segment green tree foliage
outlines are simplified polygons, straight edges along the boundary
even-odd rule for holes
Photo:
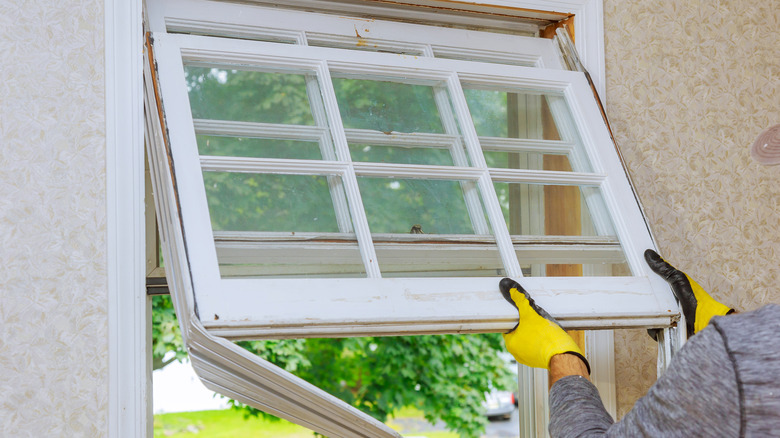
[[[243,341],[239,345],[310,382],[382,421],[402,407],[417,406],[431,423],[440,420],[464,436],[478,436],[486,422],[482,405],[485,391],[511,386],[511,373],[497,354],[504,348],[499,334],[258,341]],[[286,231],[339,232],[331,193],[342,189],[336,177],[207,172],[203,173],[212,225],[215,230],[245,231]],[[193,117],[198,118],[311,126],[325,123],[314,116],[322,102],[316,78],[301,74],[186,67],[186,76]],[[421,224],[426,233],[467,234],[474,232],[465,204],[462,182],[382,178],[359,178],[359,184],[372,233],[408,233],[412,225]],[[345,128],[370,129],[390,135],[394,132],[445,133],[433,86],[335,76],[333,83]],[[319,143],[288,139],[222,137],[200,135],[197,142],[200,154],[270,158],[322,159],[332,146],[332,138]],[[439,149],[360,144],[350,146],[354,161],[453,165],[449,151]],[[176,352],[174,359],[185,357],[169,300],[155,297],[154,355],[158,365],[168,350]],[[259,415],[258,411],[234,403],[248,414]],[[501,101],[485,104],[501,108]]]
[[[153,355],[153,370],[160,369],[174,361],[181,361],[187,357],[183,342],[174,310],[169,296],[163,295],[157,295],[152,297],[153,308],[152,319]]]
[[[484,393],[494,388],[504,389],[512,387],[514,376],[497,354],[504,349],[500,334],[477,335],[434,335],[422,336],[242,341],[237,343],[248,350],[315,385],[380,420],[385,421],[400,408],[411,406],[417,407],[431,423],[443,420],[450,429],[466,437],[476,437],[482,433],[486,424],[483,405]],[[168,297],[155,297],[154,360],[158,364],[167,351],[174,351],[176,360],[186,357]],[[268,415],[234,401],[233,406],[249,416]]]
[[[486,421],[481,405],[486,391],[495,386],[506,387],[510,374],[496,352],[504,349],[500,334],[484,335],[454,335],[295,340],[291,341],[257,341],[240,343],[246,348],[266,358],[380,420],[384,421],[401,407],[417,406],[431,423],[442,419],[452,430],[460,432],[464,436],[477,436],[482,431]]]

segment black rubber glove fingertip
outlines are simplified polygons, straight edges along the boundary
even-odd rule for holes
[[[647,263],[651,270],[668,281],[678,281],[682,280],[686,277],[682,272],[675,268],[665,260],[656,252],[651,249],[647,249],[644,254]]]
[[[652,249],[647,249],[644,253],[644,257],[647,263],[652,267],[659,264],[659,263],[663,261],[659,254]]]
[[[517,305],[514,301],[511,296],[511,289],[515,288],[519,291],[523,292],[523,288],[515,281],[510,278],[503,278],[499,284],[500,290],[504,299],[517,308]]]

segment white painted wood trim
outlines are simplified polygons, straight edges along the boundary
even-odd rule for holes
[[[104,20],[105,37],[106,192],[108,303],[108,436],[112,438],[127,437],[141,438],[152,435],[151,407],[151,342],[147,331],[149,312],[145,286],[145,247],[143,125],[142,82],[142,0],[106,0]]]
[[[614,330],[595,330],[585,332],[585,353],[591,365],[591,381],[597,387],[603,403],[608,413],[615,419],[617,406],[615,374],[614,351]]]
[[[603,0],[517,0],[512,2],[516,7],[549,11],[566,12],[574,15],[576,41],[575,45],[579,55],[595,84],[603,104],[606,104],[605,79],[604,29],[603,18]]]
[[[226,286],[218,292],[223,302],[244,303],[242,307],[224,305],[198,297],[200,318],[207,329],[243,327],[243,333],[265,338],[288,337],[292,333],[301,336],[359,336],[374,330],[378,333],[415,334],[426,333],[508,331],[517,323],[516,310],[505,302],[498,291],[496,278],[394,278],[372,279],[359,278],[321,279],[264,279],[259,289],[257,279],[221,279]],[[670,309],[660,308],[648,280],[641,277],[578,277],[576,284],[561,277],[534,278],[527,277],[520,280],[538,304],[554,315],[566,329],[669,326],[674,317]],[[332,306],[322,313],[322,303],[316,300],[323,297],[338,297],[339,306]],[[290,308],[290,297],[270,292],[295,290],[295,308]],[[611,309],[602,308],[605,302],[611,302]]]
[[[223,136],[245,137],[274,139],[295,140],[316,142],[321,141],[322,137],[328,134],[328,129],[324,127],[299,125],[290,125],[266,123],[231,121],[222,120],[194,119],[193,121],[196,134]]]
[[[343,178],[344,187],[349,203],[352,207],[352,221],[366,273],[369,278],[382,278],[371,236],[367,218],[351,157],[345,131],[340,114],[333,87],[330,67],[326,61],[320,60],[317,71],[317,76],[321,83],[322,97],[331,130],[331,134],[333,138],[336,156],[347,165]]]

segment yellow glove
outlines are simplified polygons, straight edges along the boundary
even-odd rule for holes
[[[503,278],[499,284],[502,296],[519,310],[519,322],[511,331],[503,335],[507,349],[519,363],[532,367],[548,369],[552,357],[557,354],[568,353],[576,355],[582,359],[590,374],[590,367],[580,348],[571,337],[561,327],[556,320],[543,309],[536,305],[534,301],[518,283],[508,278]]]
[[[675,296],[679,301],[686,319],[688,337],[697,333],[707,326],[712,317],[726,315],[732,313],[733,309],[715,300],[696,282],[683,272],[675,268],[658,255],[655,251],[648,249],[644,254],[646,260],[651,269],[666,280],[671,286]]]

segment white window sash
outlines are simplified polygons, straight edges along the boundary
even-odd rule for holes
[[[173,148],[172,153],[189,253],[199,255],[188,260],[193,276],[198,308],[205,326],[230,337],[250,337],[348,335],[375,333],[430,333],[495,331],[512,328],[516,317],[496,291],[495,279],[379,279],[374,248],[365,218],[353,221],[370,279],[221,279],[200,168],[304,174],[340,175],[345,181],[348,199],[359,200],[355,175],[430,177],[480,181],[488,213],[496,216],[491,179],[503,181],[599,185],[630,267],[636,277],[546,278],[525,278],[524,283],[544,307],[570,328],[626,327],[669,325],[676,307],[663,282],[649,273],[640,253],[653,245],[638,208],[630,189],[584,77],[580,73],[491,64],[488,72],[484,64],[322,48],[182,35],[154,34],[163,101],[166,106],[166,122],[172,145],[195,144],[181,59],[202,64],[234,63],[311,71],[325,80],[329,69],[358,74],[393,74],[425,81],[446,81],[458,91],[461,81],[482,86],[545,89],[564,94],[594,173],[532,171],[513,169],[486,169],[473,127],[464,126],[464,138],[475,166],[469,168],[350,163],[340,120],[330,119],[340,161],[201,158],[193,148]],[[497,244],[505,263],[514,276],[521,276],[516,252],[506,230],[503,217],[492,217]],[[456,91],[451,98],[461,120],[467,119],[468,110]],[[348,300],[337,306],[329,305],[330,296]],[[323,90],[331,113],[339,111]],[[327,315],[317,314],[327,306]]]

